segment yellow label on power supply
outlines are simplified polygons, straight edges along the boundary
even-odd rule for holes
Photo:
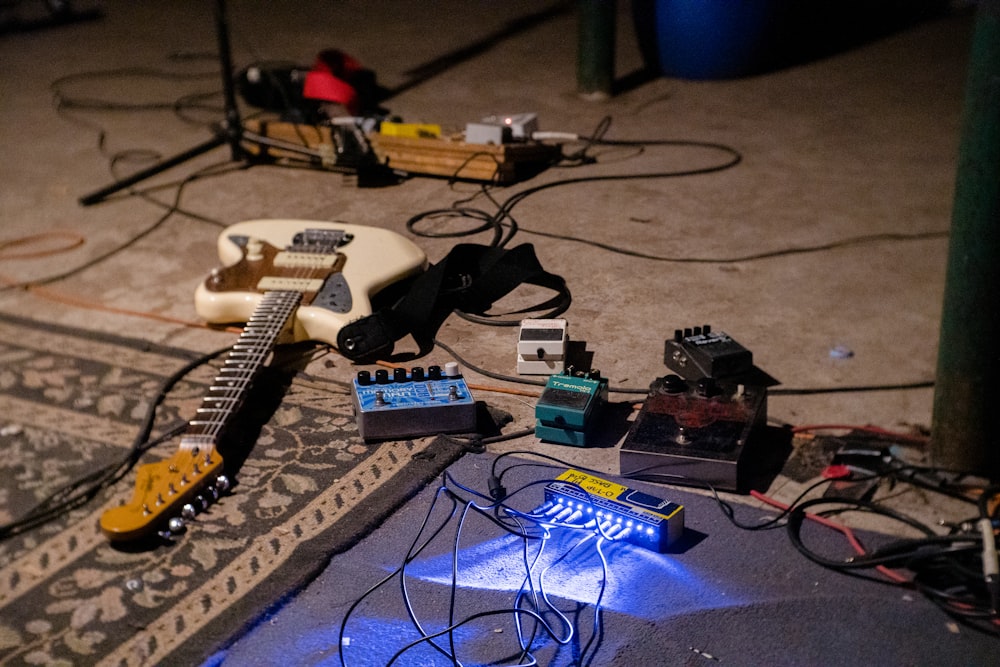
[[[683,506],[676,503],[660,499],[653,496],[607,480],[574,469],[570,469],[557,476],[557,480],[573,484],[578,486],[591,495],[605,498],[629,505],[634,509],[650,513],[669,520],[683,510]]]

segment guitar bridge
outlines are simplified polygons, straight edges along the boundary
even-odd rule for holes
[[[341,230],[337,230],[314,228],[308,228],[296,234],[293,238],[293,244],[298,247],[307,249],[313,246],[325,248],[338,248],[350,242],[354,238],[353,234],[347,233]]]

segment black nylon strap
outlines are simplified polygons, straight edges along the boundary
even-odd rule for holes
[[[556,291],[557,295],[544,303],[518,312],[533,312],[543,308],[555,309],[549,316],[563,312],[569,307],[571,296],[563,278],[543,270],[531,244],[523,244],[510,249],[472,244],[459,244],[443,259],[414,280],[408,293],[395,305],[346,325],[339,333],[337,341],[339,352],[352,361],[363,362],[389,358],[396,341],[411,334],[419,347],[419,357],[433,348],[433,340],[439,328],[451,313],[457,311],[471,315],[485,315],[495,302],[522,284],[531,284]]]

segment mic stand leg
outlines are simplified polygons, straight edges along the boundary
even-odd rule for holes
[[[135,173],[99,190],[79,198],[79,203],[84,206],[88,206],[101,202],[109,196],[169,169],[183,163],[220,146],[226,145],[229,141],[226,136],[220,134],[215,137],[173,157],[167,159],[153,166]]]
[[[215,0],[214,13],[222,78],[226,121],[212,139],[197,145],[179,154],[82,197],[78,200],[81,205],[88,206],[102,201],[111,195],[223,145],[229,145],[233,162],[243,160],[246,156],[241,144],[243,130],[236,101],[232,73],[232,61],[225,4],[225,0]]]

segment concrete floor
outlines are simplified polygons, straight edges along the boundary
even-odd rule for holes
[[[548,189],[520,203],[514,213],[522,228],[514,243],[533,243],[545,269],[564,277],[573,293],[569,333],[594,354],[594,365],[617,386],[642,387],[663,373],[663,342],[675,328],[710,323],[752,350],[757,365],[790,389],[925,382],[934,378],[947,245],[971,23],[969,11],[958,11],[826,58],[747,78],[707,82],[655,77],[601,102],[585,101],[576,93],[576,19],[571,5],[535,21],[517,21],[546,7],[536,2],[279,1],[263,4],[235,0],[229,6],[235,66],[262,60],[285,60],[308,65],[322,48],[341,48],[375,71],[382,86],[400,91],[384,104],[406,121],[437,122],[451,130],[495,112],[535,111],[542,129],[590,134],[606,115],[613,120],[607,139],[700,141],[728,145],[744,156],[737,168],[701,176],[613,181]],[[221,148],[141,184],[144,196],[118,196],[98,206],[81,207],[78,198],[160,157],[174,155],[209,138],[208,124],[221,119],[214,30],[209,4],[192,0],[158,3],[105,0],[105,18],[76,25],[0,37],[0,221],[0,242],[53,231],[65,235],[30,248],[84,241],[68,251],[31,259],[3,258],[0,273],[8,286],[42,281],[103,256],[140,234],[142,238],[109,258],[40,290],[5,287],[0,293],[2,312],[208,352],[234,339],[233,334],[194,327],[193,290],[218,261],[214,244],[221,226],[252,218],[333,219],[405,232],[405,221],[422,211],[473,197],[471,205],[490,209],[478,186],[420,177],[383,189],[359,189],[338,174],[276,167],[233,169],[178,186],[198,170],[229,162]],[[771,421],[789,424],[871,424],[903,432],[929,428],[933,390],[771,397]],[[597,148],[594,166],[551,169],[527,183],[492,191],[500,199],[540,183],[587,175],[651,173],[715,165],[726,156],[710,149],[649,146],[645,151]],[[515,371],[515,329],[488,328],[451,318],[439,336],[472,363],[503,373]],[[664,257],[723,259],[884,234],[938,234],[921,239],[857,243],[824,251],[745,261],[692,263],[632,258],[575,241],[533,235],[531,231],[560,234]],[[615,448],[571,449],[525,438],[501,447],[544,451],[617,473]],[[627,3],[619,3],[616,74],[624,79],[642,67]],[[511,430],[532,425],[533,399],[482,391],[476,397],[515,415]],[[434,262],[444,257],[454,239],[415,239]],[[346,381],[357,370],[339,358],[315,372]],[[201,106],[174,112],[174,102],[199,92]],[[530,292],[511,298],[511,306],[535,301]],[[165,217],[165,208],[177,197],[183,210]],[[830,355],[837,345],[854,352],[843,360]],[[426,363],[449,360],[440,349]],[[487,234],[465,240],[486,243]]]

